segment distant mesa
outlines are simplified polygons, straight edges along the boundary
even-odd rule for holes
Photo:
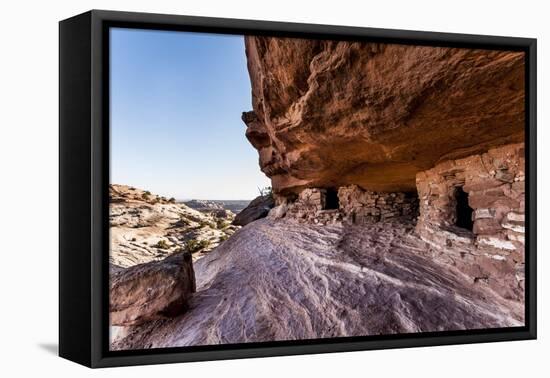
[[[198,200],[194,199],[189,201],[184,201],[183,203],[191,208],[201,211],[206,212],[211,212],[217,210],[222,210],[224,209],[236,214],[238,213],[248,206],[251,200]]]

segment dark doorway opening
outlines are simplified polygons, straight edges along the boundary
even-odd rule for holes
[[[465,192],[462,187],[457,187],[455,191],[456,207],[456,226],[472,231],[473,227],[473,222],[472,217],[473,209],[469,206],[468,199],[468,193]]]
[[[339,201],[338,194],[337,190],[333,189],[326,189],[325,205],[324,209],[326,210],[333,209],[339,209]]]

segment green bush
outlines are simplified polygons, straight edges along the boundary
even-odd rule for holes
[[[199,222],[200,228],[207,227],[207,226],[211,228],[216,228],[216,226],[213,222],[202,220]]]
[[[218,219],[216,222],[216,226],[218,229],[222,229],[226,227],[231,223],[226,220],[222,219]]]
[[[272,187],[268,186],[263,188],[258,188],[258,190],[260,194],[260,196],[264,197],[265,196],[272,196]]]
[[[152,247],[155,247],[161,249],[169,249],[170,247],[166,241],[165,240],[161,240],[158,242]]]
[[[210,241],[208,240],[201,240],[193,239],[189,241],[188,240],[186,248],[187,247],[187,252],[193,253],[208,247],[210,245]]]

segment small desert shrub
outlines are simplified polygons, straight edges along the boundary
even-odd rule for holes
[[[218,219],[216,222],[216,226],[218,229],[222,229],[226,227],[230,224],[229,222],[223,219]]]
[[[210,241],[208,240],[201,240],[193,239],[187,242],[187,251],[191,253],[193,253],[208,247],[210,245]]]
[[[222,241],[222,242],[228,239],[230,237],[226,234],[224,234],[220,237],[220,241]]]
[[[199,222],[200,228],[207,227],[207,226],[211,228],[216,228],[216,226],[213,222],[202,220]]]
[[[159,240],[153,247],[161,249],[166,249],[171,248],[165,240]]]
[[[174,197],[172,197],[168,199],[168,202],[171,203],[175,203],[176,201]]]
[[[134,237],[130,240],[133,242],[137,241],[138,240]]]
[[[272,187],[268,186],[263,188],[258,188],[259,194],[260,192],[260,196],[264,197],[265,196],[272,196]]]

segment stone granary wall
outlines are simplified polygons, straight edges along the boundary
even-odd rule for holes
[[[524,274],[525,213],[525,152],[523,143],[519,143],[491,149],[487,153],[473,155],[462,159],[446,161],[429,170],[418,173],[416,179],[420,204],[416,230],[422,239],[445,253],[452,264],[469,264],[472,275],[481,280],[487,281],[508,296],[515,297],[523,294]],[[460,191],[466,193],[467,204],[471,213],[471,229],[457,225],[459,206],[457,195]]]
[[[384,193],[365,190],[356,185],[343,186],[337,189],[315,188],[304,189],[297,196],[277,197],[277,206],[272,212],[303,222],[319,224],[331,224],[340,223],[365,225],[393,219],[405,219],[409,222],[416,221],[416,234],[433,248],[426,252],[436,254],[438,259],[458,267],[475,282],[487,284],[506,298],[523,301],[524,285],[525,200],[525,170],[524,143],[518,143],[491,149],[487,152],[461,159],[445,161],[428,170],[418,173],[416,179],[418,193],[392,192]]]
[[[418,210],[418,198],[416,193],[393,192],[391,193],[380,193],[364,190],[356,185],[353,185],[340,188],[338,194],[340,206],[345,216],[345,220],[354,224],[367,224],[403,216],[412,217],[416,217]]]
[[[310,188],[302,190],[296,199],[288,204],[287,216],[302,221],[323,224],[332,224],[338,222],[343,222],[355,224],[368,224],[403,216],[416,217],[418,209],[418,200],[415,193],[378,193],[365,190],[356,185],[341,187],[336,191],[335,189]]]
[[[522,249],[524,245],[525,179],[524,144],[514,144],[490,150],[486,153],[462,159],[447,161],[417,175],[417,185],[420,201],[420,214],[416,230],[425,240],[440,245],[447,245],[453,241],[446,240],[441,231],[453,231],[467,236],[478,245],[495,248],[501,255]],[[472,210],[473,226],[470,233],[461,232],[456,225],[457,219],[457,203],[456,192],[461,189],[468,195],[468,203]]]

